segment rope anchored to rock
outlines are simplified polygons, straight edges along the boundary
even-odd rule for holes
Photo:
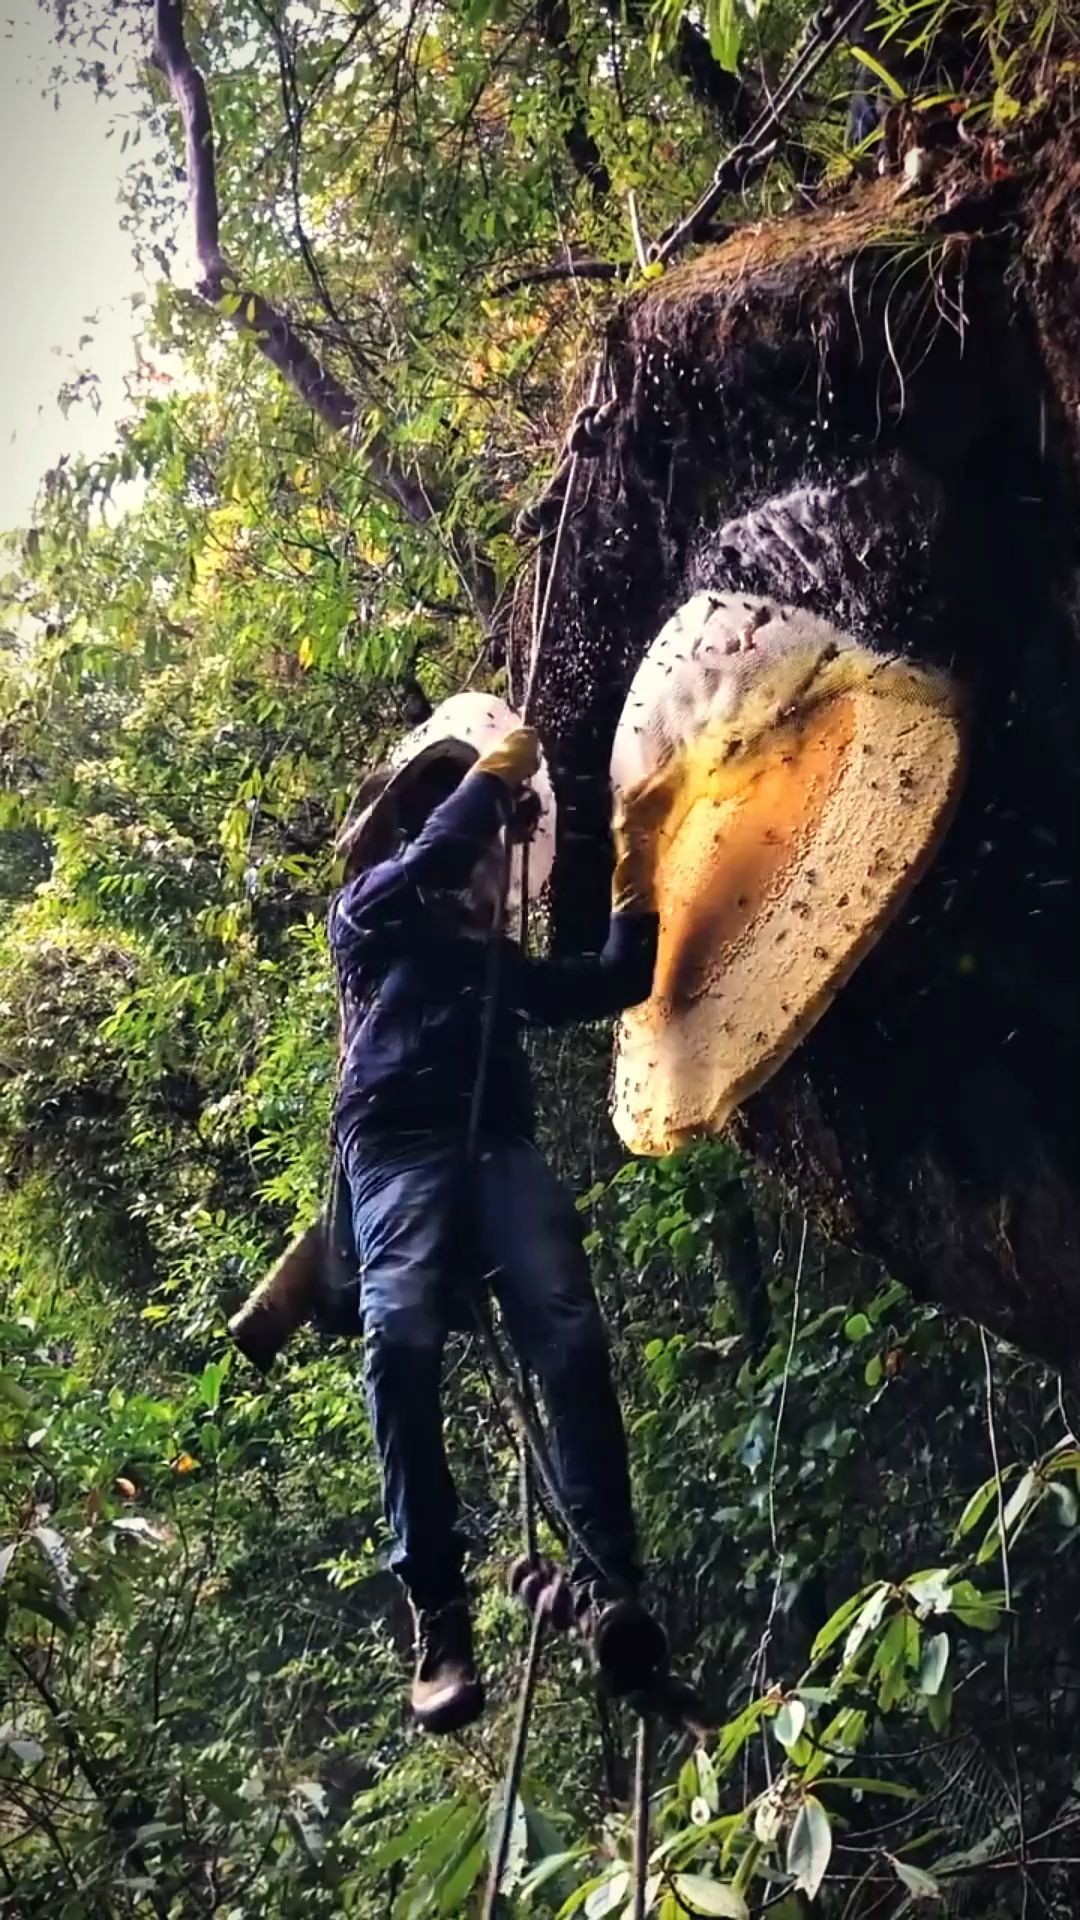
[[[502,1884],[508,1863],[543,1648],[552,1633],[578,1630],[588,1639],[592,1623],[588,1604],[579,1611],[563,1566],[538,1550],[537,1500],[542,1497],[553,1530],[603,1577],[610,1578],[593,1544],[583,1538],[564,1500],[524,1373],[518,1382],[494,1328],[485,1298],[472,1296],[476,1330],[491,1371],[503,1390],[521,1441],[521,1504],[523,1551],[509,1572],[509,1591],[531,1614],[531,1630],[521,1674],[515,1723],[502,1792],[500,1818],[483,1908],[483,1920],[499,1920]],[[693,1690],[668,1672],[665,1635],[648,1614],[620,1621],[617,1601],[608,1611],[608,1627],[616,1692],[640,1715],[635,1781],[634,1915],[645,1920],[647,1883],[649,1774],[656,1715],[700,1741],[707,1730],[705,1714]],[[466,1142],[466,1164],[475,1163],[494,1028],[513,844],[508,834],[501,884],[489,940],[481,1034]],[[528,936],[528,876],[526,839],[523,860],[520,933],[524,945]],[[594,1643],[593,1654],[601,1680],[607,1678],[603,1645]],[[652,1643],[642,1633],[642,1621],[652,1626]]]

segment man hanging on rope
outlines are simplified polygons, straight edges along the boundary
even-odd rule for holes
[[[577,1620],[611,1689],[625,1694],[645,1685],[665,1660],[664,1633],[637,1599],[640,1584],[624,1434],[576,1209],[534,1146],[530,1076],[520,1037],[522,1021],[549,1024],[606,1017],[649,996],[658,940],[647,838],[619,829],[611,931],[603,953],[571,961],[540,961],[492,932],[504,879],[504,834],[524,834],[526,784],[540,764],[535,732],[521,727],[484,755],[446,739],[426,747],[393,776],[374,775],[361,787],[339,839],[346,879],[331,909],[330,931],[343,1008],[342,1064],[336,1116],[337,1142],[351,1193],[367,1347],[366,1384],[396,1569],[414,1609],[417,1659],[410,1704],[419,1723],[431,1731],[453,1731],[478,1717],[484,1697],[474,1659],[455,1492],[443,1443],[440,1382],[444,1340],[458,1316],[461,1284],[491,1282],[517,1355],[539,1381],[547,1413],[554,1477],[579,1548],[570,1575]],[[486,1071],[479,1071],[486,998],[492,991]],[[470,1130],[470,1107],[479,1082],[483,1099]]]

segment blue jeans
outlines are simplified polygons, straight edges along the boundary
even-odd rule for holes
[[[517,1356],[538,1379],[547,1412],[550,1451],[561,1497],[589,1554],[577,1553],[572,1578],[634,1589],[639,1580],[625,1440],[610,1370],[606,1332],[591,1281],[576,1208],[532,1144],[482,1136],[476,1163],[465,1168],[460,1138],[419,1133],[382,1144],[347,1142],[344,1160],[352,1196],[366,1345],[365,1383],[382,1475],[386,1516],[395,1540],[390,1562],[419,1606],[439,1606],[460,1591],[465,1543],[457,1528],[457,1499],[444,1448],[440,1390],[443,1348],[450,1326],[461,1323],[463,1288],[491,1283]]]

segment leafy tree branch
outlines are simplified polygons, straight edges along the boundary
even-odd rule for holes
[[[382,429],[365,427],[360,402],[312,352],[286,314],[258,292],[245,286],[221,247],[214,133],[206,84],[192,58],[185,39],[183,0],[155,0],[154,60],[168,82],[183,125],[189,198],[200,277],[198,289],[204,300],[226,314],[236,331],[250,340],[319,419],[334,431],[349,434],[362,453],[375,486],[417,527],[437,526],[443,505],[438,487],[402,466]],[[487,614],[494,602],[490,569],[472,553],[458,551],[453,541],[447,549],[479,612]]]

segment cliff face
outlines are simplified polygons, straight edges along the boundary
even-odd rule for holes
[[[1080,990],[1077,904],[1080,770],[1075,491],[1080,385],[1078,137],[1047,120],[1006,169],[959,149],[919,195],[892,178],[867,184],[843,205],[742,232],[669,275],[619,316],[608,339],[601,396],[615,402],[599,456],[582,465],[540,679],[538,719],[554,749],[563,836],[554,906],[557,943],[587,944],[605,894],[608,752],[630,676],[665,619],[697,588],[743,589],[821,613],[871,647],[950,669],[968,701],[970,758],[964,794],[941,852],[903,911],[787,1065],[745,1105],[735,1123],[745,1142],[845,1239],[884,1261],[919,1294],[974,1317],[1068,1371],[1080,1365]]]

